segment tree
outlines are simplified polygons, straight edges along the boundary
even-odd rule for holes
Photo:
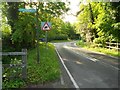
[[[92,2],[86,5],[81,4],[80,7],[80,11],[82,8],[82,11],[78,14],[78,18],[79,22],[76,26],[77,29],[81,31],[80,32],[82,36],[83,37],[84,37],[87,42],[92,42],[90,41],[97,43],[103,43],[103,44],[107,41],[115,41],[119,40],[119,38],[117,34],[119,34],[120,36],[119,30],[119,26],[120,26],[118,18],[119,14],[118,15],[119,10],[115,8],[115,7],[119,8],[119,4],[115,5],[112,2],[112,4],[109,2],[98,2],[100,3],[94,2]]]
[[[10,38],[11,41],[12,39],[12,46],[16,47],[17,49],[17,46],[20,51],[22,47],[23,48],[34,47],[36,43],[35,42],[36,38],[34,37],[36,37],[35,33],[36,23],[35,13],[28,13],[30,12],[23,13],[18,11],[18,8],[25,8],[27,6],[33,8],[37,5],[38,9],[38,15],[39,29],[40,27],[40,22],[43,21],[51,21],[53,17],[54,18],[59,18],[60,14],[61,15],[68,10],[68,6],[67,8],[64,2],[57,2],[55,3],[51,2],[45,3],[47,2],[36,2],[38,3],[33,2],[29,3],[19,2],[8,2],[6,5],[9,7],[6,7],[7,11],[7,14],[6,15],[8,19],[8,21],[11,27],[11,33],[12,31]],[[40,37],[44,35],[44,34],[40,29],[39,33]]]
[[[6,16],[7,15],[6,11],[7,13],[7,8],[6,10],[7,4],[3,2],[0,6],[2,10],[2,23],[1,27],[2,35],[2,46],[3,50],[7,50],[5,49],[8,48],[10,45],[11,47],[11,40],[10,39],[12,38],[10,38],[12,30],[11,31],[11,27],[8,23],[8,20]]]

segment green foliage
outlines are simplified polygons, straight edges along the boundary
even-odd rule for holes
[[[113,29],[114,27],[112,34],[114,38],[113,41],[117,41],[120,42],[120,36],[119,38],[120,34],[120,22],[118,23],[116,23],[112,24]]]
[[[53,18],[58,18],[60,23],[60,21],[64,22],[63,21],[59,19],[60,15],[61,15],[65,12],[69,10],[69,9],[65,3],[63,2],[55,2],[57,3],[49,2],[48,3],[44,2],[35,3],[33,2],[29,3],[19,2],[7,2],[9,3],[4,3],[3,9],[3,13],[4,17],[7,17],[8,22],[7,20],[8,25],[2,25],[3,30],[4,28],[3,38],[4,36],[6,37],[7,35],[7,42],[9,42],[9,46],[15,47],[16,50],[21,50],[21,48],[28,48],[35,47],[36,33],[36,23],[39,23],[38,30],[39,28],[39,34],[40,38],[42,38],[46,35],[40,29],[40,22],[45,21],[52,21]],[[20,12],[17,10],[20,8],[25,8],[25,5],[32,8],[36,6],[38,9],[38,22],[36,22],[36,18],[35,13],[24,12],[26,13]],[[54,24],[56,28],[56,26],[59,26],[60,28],[63,26],[59,25],[55,25],[57,24],[53,22],[52,24],[54,28]],[[56,38],[51,36],[54,35],[54,32],[53,32],[51,33],[50,34],[51,38]],[[58,32],[60,30],[59,28]],[[57,27],[56,30],[58,29]],[[5,41],[4,39],[3,41]],[[4,20],[5,22],[5,19]]]
[[[12,68],[4,67],[2,75],[3,75],[3,79],[2,83],[3,81],[2,85],[3,89],[18,88],[19,88],[25,85],[25,81],[23,80],[21,80],[23,79],[19,77],[21,77],[22,68],[21,67],[17,67],[16,69],[16,67]],[[5,57],[3,58],[2,59],[3,66],[5,64],[18,64],[16,65],[20,64],[18,65],[22,64],[21,58],[16,56],[17,57],[13,56],[9,56],[11,57],[7,56],[6,55],[7,59]],[[9,77],[15,77],[11,79]]]
[[[89,7],[87,4],[87,6],[82,4],[81,3],[80,8],[82,11],[81,12],[78,16],[78,20],[81,21],[77,23],[76,26],[77,31],[81,34],[81,36],[87,40],[87,41],[89,40],[86,38],[92,39],[89,37],[92,37],[90,29],[91,26],[90,25],[91,22],[89,21],[91,21],[90,16],[90,12],[87,11],[89,11]],[[84,10],[82,10],[82,9],[83,9]]]
[[[15,79],[11,80],[5,79],[3,83],[2,82],[2,86],[3,90],[6,89],[4,90],[9,89],[10,90],[10,88],[20,88],[24,86],[25,84],[25,82],[23,80],[19,79],[13,80]]]
[[[34,47],[35,45],[35,30],[36,32],[34,24],[35,23],[34,16],[33,15],[25,14],[21,14],[20,12],[20,17],[18,18],[20,18],[18,22],[15,23],[14,29],[16,30],[12,35],[12,40],[14,44],[18,45],[17,48],[19,45],[20,50],[22,48],[20,47],[25,48],[30,47]]]
[[[11,34],[11,28],[7,23],[7,21],[3,22],[2,23],[1,29],[2,31],[2,38],[5,39],[9,38]],[[6,18],[1,18],[4,19]]]
[[[68,38],[68,36],[64,34],[59,34],[61,35],[56,36],[58,35],[55,36],[54,40],[67,40]]]
[[[46,44],[44,43],[40,43],[40,64],[37,63],[37,59],[36,48],[29,50],[28,52],[27,69],[27,77],[26,81],[20,78],[13,78],[13,80],[10,80],[6,78],[3,78],[3,89],[18,88],[22,88],[27,86],[28,85],[41,84],[56,80],[57,79],[59,79],[60,75],[60,69],[57,55],[55,51],[55,47],[52,44],[48,43],[46,48]],[[7,75],[9,76],[10,75],[14,74],[16,69],[6,69],[6,73],[5,71],[4,76]],[[20,60],[18,59],[14,59],[16,60],[12,60],[11,63],[16,64],[20,64]],[[18,67],[16,72],[17,72],[21,71]]]
[[[2,23],[1,27],[2,37],[2,50],[4,51],[8,51],[12,49],[14,48],[10,48],[11,44],[11,40],[10,42],[12,30],[10,25],[8,24],[8,20],[6,16],[6,3],[2,3],[1,7],[2,9]],[[6,58],[6,60],[7,60],[7,59]]]
[[[1,28],[2,32],[2,38],[4,39],[9,37],[11,33],[11,28],[9,24],[8,25],[8,20],[6,16],[6,13],[2,13],[2,24]],[[2,12],[6,12],[5,5],[7,4],[3,3],[2,2],[1,8],[2,6]]]
[[[103,45],[105,41],[103,40],[105,40],[103,36],[102,39],[100,36],[99,38],[95,38],[93,41],[93,43],[100,44],[102,43]]]
[[[120,53],[119,55],[120,51],[118,51],[114,49],[108,49],[103,47],[103,45],[102,45],[97,46],[99,45],[95,46],[97,45],[93,43],[92,44],[84,42],[81,40],[77,42],[77,45],[88,50],[94,51],[101,52],[108,55],[117,56],[118,57],[119,56],[120,58]]]
[[[116,20],[120,18],[115,14],[119,12],[119,5],[118,3],[114,4],[116,3],[102,2],[98,3],[96,2],[92,2],[86,5],[81,4],[80,7],[81,12],[79,13],[78,18],[79,21],[81,21],[77,23],[76,26],[77,31],[79,31],[82,37],[85,38],[86,41],[89,42],[91,41],[95,43],[100,43],[104,45],[105,42],[107,41],[111,42],[112,41],[118,42],[120,40],[118,36],[120,35],[119,30],[120,30],[119,27],[120,27],[119,24],[119,20]],[[91,20],[91,19],[94,21],[93,23]],[[92,18],[91,16],[92,14]],[[116,7],[118,8],[115,8]],[[90,39],[92,40],[89,40]]]
[[[77,38],[75,36],[76,34],[74,29],[72,25],[68,22],[63,22],[63,20],[59,18],[52,18],[51,20],[52,24],[52,28],[48,33],[48,39],[49,41],[56,40],[62,40],[73,39]]]
[[[81,47],[84,47],[85,45],[84,41],[83,40],[79,40],[76,44]]]

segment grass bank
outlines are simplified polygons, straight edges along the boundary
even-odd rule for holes
[[[96,47],[94,44],[90,44],[82,41],[78,41],[77,44],[77,45],[86,49],[99,52],[109,55],[113,56],[117,56],[118,57],[119,56],[120,58],[120,51],[118,52],[117,50],[113,49],[109,49],[100,47]]]
[[[55,51],[55,47],[51,44],[49,42],[46,49],[46,45],[44,43],[40,43],[40,62],[38,65],[37,61],[37,57],[36,50],[37,52],[36,48],[29,50],[28,51],[27,69],[27,79],[28,80],[24,81],[23,80],[19,78],[15,78],[14,80],[7,80],[9,79],[4,80],[3,85],[3,89],[10,88],[18,88],[25,87],[29,85],[33,85],[47,83],[53,81],[57,79],[59,79],[60,75],[60,69],[58,61],[58,59],[57,55]]]
[[[60,68],[59,66],[57,54],[56,54],[54,46],[52,44],[48,43],[47,48],[46,46],[43,42],[40,46],[40,64],[37,64],[36,62],[37,58],[36,51],[38,50],[34,49],[29,51],[28,56],[28,61],[29,59],[28,64],[28,82],[31,83],[35,84],[38,83],[43,83],[58,79],[60,74]]]

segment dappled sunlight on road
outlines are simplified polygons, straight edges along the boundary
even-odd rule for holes
[[[75,61],[76,64],[83,64],[83,63],[79,61]]]
[[[70,61],[68,59],[64,58],[62,59],[65,61]]]
[[[63,61],[67,61],[72,62],[78,64],[84,64],[78,60],[74,61],[71,61],[65,58],[63,58]]]

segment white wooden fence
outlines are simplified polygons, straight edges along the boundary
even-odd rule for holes
[[[120,43],[114,43],[106,42],[106,47],[110,49],[113,49],[120,50]]]
[[[4,73],[4,69],[7,68],[16,68],[21,67],[22,68],[22,72],[20,73],[23,75],[21,75],[23,79],[26,79],[27,75],[27,67],[26,69],[27,65],[27,49],[22,49],[22,52],[0,52],[0,57],[1,55],[4,56],[17,56],[15,55],[20,56],[22,56],[22,61],[21,59],[22,63],[23,64],[2,64],[3,70],[2,72]],[[7,78],[11,78],[10,79],[15,77],[17,76],[11,75]],[[19,77],[19,76],[18,75],[18,77]]]
[[[111,49],[115,49],[119,51],[120,49],[120,43],[114,43],[106,42],[106,43],[105,47]],[[94,44],[98,47],[103,46],[102,44]]]

